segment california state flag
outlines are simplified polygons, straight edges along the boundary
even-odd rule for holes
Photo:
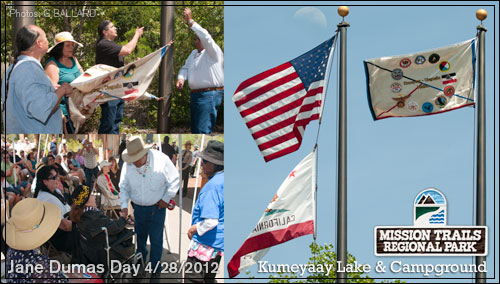
[[[256,226],[240,248],[232,258],[228,264],[228,269],[229,277],[235,277],[242,271],[259,261],[268,251],[271,247],[288,241],[298,237],[310,234],[314,234],[315,214],[315,195],[314,191],[315,185],[315,169],[316,151],[315,150],[306,157],[291,171],[274,196]]]

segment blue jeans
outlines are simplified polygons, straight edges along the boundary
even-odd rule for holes
[[[224,92],[222,89],[218,91],[210,91],[198,93],[191,93],[191,101],[190,105],[191,115],[191,133],[201,133],[208,134],[212,132],[214,128],[216,123],[217,113],[219,106],[221,105]]]
[[[160,209],[159,210],[158,205],[148,206],[140,206],[136,204],[133,204],[135,223],[134,228],[137,235],[137,252],[142,253],[144,263],[146,263],[148,253],[147,246],[147,240],[149,236],[151,247],[150,261],[152,266],[150,267],[154,270],[156,265],[161,259],[163,247],[163,232],[166,213],[166,208]],[[161,271],[161,267],[159,267],[157,271]]]
[[[115,100],[109,101],[101,105],[101,117],[100,124],[98,132],[100,134],[119,134],[119,127],[123,117],[124,100]]]
[[[95,178],[97,178],[98,173],[99,171],[98,167],[91,169],[84,167],[84,171],[86,180],[86,185],[90,188],[92,189]]]

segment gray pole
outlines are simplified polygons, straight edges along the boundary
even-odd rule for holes
[[[14,51],[16,47],[15,40],[16,34],[19,29],[26,25],[35,24],[34,12],[35,12],[35,1],[14,1],[14,7],[12,7],[13,24],[12,35],[12,47]],[[25,5],[32,5],[30,6],[23,6]]]
[[[477,126],[478,130],[477,139],[477,170],[476,193],[477,197],[476,214],[476,226],[486,226],[486,159],[486,131],[485,96],[485,82],[484,78],[485,70],[485,32],[488,30],[481,24],[477,27],[479,40],[478,57],[478,66],[477,117]],[[486,283],[486,272],[476,272],[476,283]],[[476,256],[476,265],[480,265],[486,260],[485,256]]]
[[[162,60],[160,67],[159,97],[163,98],[165,99],[158,103],[157,119],[158,123],[157,133],[166,133],[170,132],[170,117],[171,107],[172,87],[173,59],[174,47],[172,44],[168,49]],[[171,40],[174,38],[174,1],[162,1],[161,12],[160,44],[162,46],[166,45]]]
[[[181,247],[182,241],[181,237],[183,232],[182,229],[182,221],[183,201],[183,194],[182,189],[183,185],[182,172],[182,154],[181,156],[182,150],[182,135],[178,133],[178,142],[179,146],[178,156],[179,174],[180,179],[179,190],[179,253],[178,251],[179,259],[180,261],[181,257]]]
[[[345,266],[347,263],[347,111],[346,64],[346,28],[351,25],[343,20],[337,27],[340,31],[340,54],[339,58],[340,62],[339,77],[339,114],[338,129],[339,133],[338,150],[338,184],[337,229],[337,260],[340,265],[337,266],[337,270],[345,270]],[[344,272],[336,272],[337,283],[347,283],[347,274]]]

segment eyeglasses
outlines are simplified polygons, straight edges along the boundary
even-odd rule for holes
[[[46,179],[51,180],[56,180],[58,177],[58,175],[54,175],[56,176],[50,176]]]
[[[204,159],[203,160],[202,158],[201,163],[204,164],[208,163],[208,161]]]

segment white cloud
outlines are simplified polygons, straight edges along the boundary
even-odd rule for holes
[[[296,19],[307,21],[325,28],[327,27],[327,21],[326,17],[323,12],[319,9],[314,7],[304,7],[295,12],[294,17]]]

